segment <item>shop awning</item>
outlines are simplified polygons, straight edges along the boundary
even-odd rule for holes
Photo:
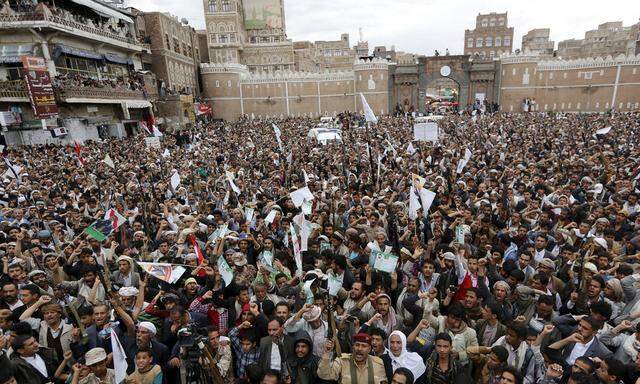
[[[136,109],[152,107],[151,103],[149,101],[143,100],[125,100],[124,103],[128,109]]]
[[[90,59],[101,60],[105,59],[103,55],[95,52],[89,51],[82,49],[59,44],[61,45],[57,45],[52,55],[54,59],[58,57],[63,53],[67,55],[86,58]]]
[[[107,61],[114,63],[126,65],[133,65],[133,61],[130,59],[114,54],[109,53],[105,53],[103,58]]]
[[[35,47],[33,44],[17,45],[13,45],[9,44],[0,46],[0,63],[21,63],[21,56],[35,56]]]
[[[104,17],[110,17],[117,18],[126,22],[133,24],[134,22],[131,18],[120,12],[101,3],[97,1],[91,0],[70,0],[77,4],[85,6],[89,8],[98,14]]]

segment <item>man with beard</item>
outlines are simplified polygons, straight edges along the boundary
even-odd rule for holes
[[[24,306],[24,304],[18,297],[18,287],[15,283],[11,282],[7,282],[2,285],[2,300],[3,304],[5,304],[7,308],[13,312]]]
[[[131,286],[136,287],[140,284],[140,277],[139,273],[133,271],[133,261],[130,257],[126,256],[120,256],[117,260],[118,267],[117,271],[113,272],[112,277],[112,282],[122,287],[127,287]]]
[[[334,349],[334,344],[332,340],[325,340],[325,350],[318,366],[317,374],[320,379],[337,381],[342,384],[379,384],[387,380],[383,362],[379,357],[370,356],[371,348],[371,337],[367,334],[363,333],[359,333],[353,337],[353,353],[349,354],[344,353],[340,356],[332,360],[331,355]]]
[[[302,384],[315,384],[318,380],[317,370],[320,359],[321,358],[312,353],[313,349],[313,343],[307,332],[303,331],[299,331],[294,336],[294,349],[295,355],[290,357],[287,362],[290,369],[289,371],[291,383]]]
[[[144,321],[139,323],[138,323],[135,334],[135,337],[127,336],[122,337],[122,344],[128,359],[128,373],[132,373],[135,367],[134,360],[136,355],[139,350],[148,350],[151,352],[152,360],[152,364],[156,364],[165,367],[169,360],[169,356],[170,352],[167,346],[161,343],[155,339],[157,332],[155,325],[150,322]]]
[[[365,293],[364,286],[363,282],[359,281],[353,283],[351,290],[348,291],[348,296],[345,300],[343,306],[344,310],[351,312],[356,311],[354,310],[359,309],[365,314],[373,314],[373,308]],[[339,292],[338,297],[346,297],[346,290],[341,289]],[[362,303],[362,305],[358,304]]]
[[[53,297],[54,292],[53,289],[49,283],[47,276],[45,272],[41,270],[32,270],[29,274],[29,279],[41,289],[45,293]]]

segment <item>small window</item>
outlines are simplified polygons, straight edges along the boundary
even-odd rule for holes
[[[552,80],[553,78],[553,72],[550,72],[549,75],[549,79]]]
[[[502,45],[502,41],[501,37],[496,37],[495,39],[494,46],[496,47],[500,47]]]
[[[209,0],[209,12],[213,13],[216,12],[217,12],[217,0]]]
[[[483,19],[481,23],[482,28],[483,27],[487,27],[488,25],[488,21],[487,19]]]
[[[472,48],[473,46],[473,40],[474,42],[473,38],[468,38],[467,41],[467,46],[468,48]],[[634,75],[635,73],[635,67],[634,69]]]
[[[511,41],[510,37],[504,37],[503,41],[503,45],[506,47],[509,47],[511,45]]]
[[[493,41],[492,37],[488,37],[485,39],[485,43],[486,47],[492,47],[493,45]]]
[[[476,41],[476,47],[480,48],[483,47],[483,38],[477,38]]]

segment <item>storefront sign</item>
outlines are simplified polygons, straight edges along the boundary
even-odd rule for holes
[[[36,57],[24,56],[22,60],[25,71],[25,80],[27,85],[27,89],[29,97],[34,113],[36,117],[42,119],[54,117],[58,115],[58,110],[52,85],[50,75],[46,66],[44,59]]]

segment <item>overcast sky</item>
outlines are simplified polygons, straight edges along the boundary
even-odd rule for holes
[[[444,53],[445,48],[449,48],[451,54],[462,53],[465,29],[473,29],[477,13],[500,12],[508,11],[508,25],[514,27],[514,48],[520,48],[522,35],[531,29],[549,27],[551,31],[551,39],[556,42],[571,38],[582,38],[585,31],[596,28],[598,24],[608,21],[622,21],[625,26],[638,22],[640,15],[640,1],[634,0],[581,0],[548,0],[526,1],[500,0],[484,1],[453,0],[285,0],[285,11],[287,35],[294,40],[338,40],[341,33],[349,32],[351,45],[358,41],[358,28],[362,28],[365,40],[369,41],[370,49],[378,45],[395,46],[396,50],[420,54],[433,55],[435,48]],[[167,11],[181,18],[187,18],[193,26],[199,29],[204,28],[203,0],[129,0],[128,4],[144,11]]]

